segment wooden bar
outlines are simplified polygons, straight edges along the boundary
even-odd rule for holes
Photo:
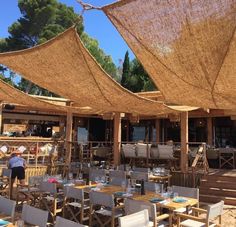
[[[207,144],[212,146],[213,144],[213,125],[212,118],[210,117],[208,118],[207,119]]]
[[[188,170],[188,112],[182,112],[181,115],[181,161],[180,166],[181,168],[181,172],[186,173]]]
[[[116,166],[119,165],[120,161],[120,157],[121,143],[121,114],[119,113],[115,113],[114,118],[114,133],[113,131],[114,135],[113,137],[114,141],[113,150],[114,163]]]

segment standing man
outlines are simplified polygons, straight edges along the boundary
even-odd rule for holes
[[[21,185],[25,185],[25,176],[26,160],[21,157],[21,153],[19,151],[15,151],[12,155],[8,163],[8,169],[9,167],[12,171],[11,180],[11,193],[10,197],[12,198],[12,193],[14,183],[16,176],[19,181]]]

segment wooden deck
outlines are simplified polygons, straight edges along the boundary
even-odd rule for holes
[[[205,176],[204,175],[200,181],[200,201],[203,202],[213,203],[217,202],[221,200],[224,200],[226,205],[232,205],[236,206],[236,169],[230,170],[224,170],[214,169],[216,170],[211,169],[209,174]]]

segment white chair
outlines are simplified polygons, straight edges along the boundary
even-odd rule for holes
[[[185,214],[177,213],[177,226],[180,227],[180,226],[187,227],[209,227],[220,226],[221,224],[221,218],[223,211],[224,201],[222,201],[220,202],[212,205],[208,205],[206,210],[198,208],[192,208],[194,212],[202,213],[205,214],[205,218],[189,215]],[[218,225],[214,223],[210,221],[212,220],[216,220],[214,219],[219,218],[219,225]],[[181,219],[185,219],[185,220],[181,222]]]
[[[103,227],[107,226],[110,222],[110,226],[113,227],[115,226],[115,219],[122,216],[123,215],[123,211],[122,210],[123,206],[116,206],[114,200],[114,196],[110,194],[95,191],[91,191],[89,194],[90,202],[90,213],[89,226],[93,226],[93,219],[94,219],[98,222],[98,226]],[[105,220],[101,220],[102,216]]]
[[[89,214],[88,216],[89,208],[89,203],[88,205],[89,199],[84,199],[84,191],[85,190],[72,187],[66,187],[65,190],[65,194],[63,206],[63,216],[65,217],[67,211],[70,220],[77,222],[83,223],[83,221],[89,220]],[[87,210],[87,216],[85,216],[86,212]]]
[[[56,218],[56,222],[55,227],[88,227],[85,225],[83,225],[72,221],[58,216]]]
[[[197,199],[199,202],[199,190],[198,188],[194,188],[178,186],[173,185],[172,187],[173,193],[178,193],[178,196],[180,196],[192,198]],[[182,212],[180,213],[186,212],[186,208],[178,208],[180,209],[176,209],[175,212]],[[191,210],[190,211],[191,213]]]
[[[28,224],[29,224],[41,227],[45,227],[47,226],[48,216],[49,213],[46,211],[30,206],[26,204],[23,205],[22,216],[22,220]]]
[[[0,197],[0,212],[1,216],[4,215],[5,217],[1,219],[3,219],[9,221],[14,222],[15,212],[16,202],[9,199],[5,198],[1,196]]]
[[[148,210],[146,209],[129,215],[127,215],[123,217],[119,217],[119,226],[122,227],[149,227],[149,219]]]
[[[103,169],[90,168],[89,171],[89,180],[92,181],[96,181],[97,178],[106,178],[106,171]]]
[[[125,171],[117,170],[113,170],[115,171],[110,171],[109,174],[109,181],[111,185],[116,185],[121,186],[123,182],[127,182],[126,176],[126,172]]]
[[[163,220],[165,219],[169,219],[169,215],[167,214],[165,214],[158,216],[157,215],[156,205],[149,202],[142,201],[138,200],[126,199],[125,202],[125,213],[126,215],[130,215],[140,211],[147,210],[148,212],[148,226],[158,227],[157,226],[163,227],[168,225],[170,223],[168,222]],[[140,225],[135,225],[138,226],[142,226]]]

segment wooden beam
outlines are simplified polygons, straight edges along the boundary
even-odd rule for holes
[[[184,174],[185,173],[188,171],[188,112],[182,112],[181,115],[181,162],[180,164],[181,170]]]
[[[155,121],[156,135],[156,142],[157,144],[160,143],[160,119],[156,119]]]
[[[212,118],[210,117],[208,118],[207,119],[207,144],[212,146],[213,144],[213,125]]]
[[[22,113],[24,114],[14,113],[4,113],[3,111],[3,119],[10,119],[17,120],[15,119],[26,120],[37,120],[50,121],[59,122],[60,120],[59,116],[52,116],[44,115],[30,114],[26,114]]]
[[[120,164],[120,158],[121,142],[121,114],[119,113],[115,113],[114,118],[114,125],[113,144],[113,151],[114,165],[117,166]]]

